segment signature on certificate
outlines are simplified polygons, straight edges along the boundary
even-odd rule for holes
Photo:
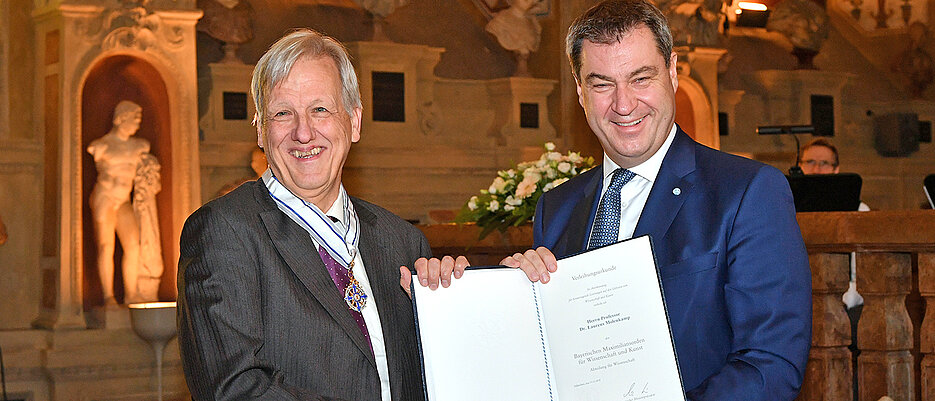
[[[651,396],[651,394],[648,387],[650,383],[646,382],[641,383],[639,382],[632,382],[629,387],[627,392],[622,396],[626,397],[630,397]]]

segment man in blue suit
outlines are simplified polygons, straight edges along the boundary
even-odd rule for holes
[[[605,150],[603,164],[549,191],[540,198],[534,222],[535,249],[506,258],[502,263],[523,268],[531,280],[548,281],[549,272],[555,272],[555,257],[564,257],[598,246],[646,234],[652,238],[684,386],[690,400],[794,400],[803,380],[811,336],[811,286],[807,255],[796,220],[791,192],[782,173],[764,164],[723,153],[696,143],[674,123],[677,75],[670,31],[661,12],[645,0],[608,0],[593,7],[573,23],[565,40],[579,96],[589,124]]]

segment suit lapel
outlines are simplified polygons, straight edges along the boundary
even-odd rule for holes
[[[391,260],[387,258],[393,250],[387,249],[382,249],[375,239],[380,233],[375,232],[374,222],[375,216],[369,211],[361,207],[355,202],[355,206],[360,223],[360,252],[364,265],[368,267],[367,274],[374,297],[386,307],[380,309],[393,310],[388,305],[396,294],[389,293],[391,289],[403,290],[399,287],[398,270],[392,270],[393,274],[388,274],[387,270],[379,267],[391,265]],[[381,323],[386,324],[390,323],[385,320],[381,313]]]
[[[347,334],[372,364],[376,366],[370,347],[350,313],[343,299],[343,292],[338,290],[314,246],[309,234],[278,209],[269,196],[265,186],[261,182],[257,190],[258,201],[267,208],[260,215],[274,246],[289,267],[310,293],[323,307]]]
[[[594,173],[582,187],[580,198],[572,205],[563,205],[562,208],[571,211],[569,218],[564,230],[564,234],[556,244],[556,248],[560,253],[560,257],[566,256],[580,252],[587,248],[588,235],[593,221],[603,177],[602,165],[594,168]]]
[[[352,197],[353,202],[359,218],[361,231],[360,250],[374,297],[379,303],[377,311],[380,317],[393,399],[415,399],[417,395],[421,397],[421,371],[419,364],[411,300],[399,285],[400,277],[398,267],[402,264],[410,265],[414,260],[408,258],[405,251],[399,248],[400,241],[396,238],[400,233],[395,226],[384,224],[368,205]]]
[[[634,232],[633,237],[649,234],[654,242],[660,243],[674,220],[685,200],[691,193],[693,185],[686,177],[695,170],[695,142],[679,128],[671,146],[664,159],[647,201]]]
[[[377,239],[382,235],[392,235],[384,232],[377,232],[375,225],[376,216],[353,198],[351,198],[358,216],[360,224],[360,255],[366,270],[372,293],[372,297],[379,302],[377,311],[380,319],[384,341],[384,347],[390,366],[392,366],[390,359],[398,357],[394,353],[394,341],[398,341],[391,336],[395,331],[388,326],[402,322],[402,320],[396,315],[399,310],[409,310],[407,305],[401,308],[395,302],[403,291],[399,284],[398,264],[393,269],[391,256],[395,250],[383,248],[383,242]],[[391,388],[399,388],[403,382],[396,382],[399,378],[391,368],[390,376]],[[368,328],[371,332],[377,328]],[[391,293],[395,289],[398,293]]]

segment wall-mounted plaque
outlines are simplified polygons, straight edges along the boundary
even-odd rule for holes
[[[223,92],[223,118],[226,120],[247,120],[247,94],[242,92]]]
[[[919,126],[919,143],[932,143],[932,121],[920,121]]]
[[[535,129],[539,128],[539,121],[538,117],[539,113],[539,105],[536,103],[520,103],[520,128],[531,128]]]
[[[834,136],[834,110],[833,97],[826,95],[811,95],[810,99],[811,107],[811,124],[815,129],[814,136]]]
[[[718,112],[718,124],[719,136],[729,136],[729,117],[727,113],[722,112]]]
[[[372,100],[373,106],[372,117],[373,121],[396,122],[405,122],[405,77],[404,73],[398,72],[384,72],[372,71]]]

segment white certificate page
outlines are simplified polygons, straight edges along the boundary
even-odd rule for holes
[[[603,401],[670,400],[685,400],[661,289],[648,236],[643,236],[559,260],[557,272],[551,275],[551,282],[542,286],[541,296],[551,358],[554,368],[559,399],[563,401],[576,400]]]
[[[553,399],[549,394],[555,385],[550,378],[541,323],[538,318],[535,288],[520,269],[500,268],[467,269],[461,279],[452,280],[452,286],[434,291],[416,284],[413,289],[425,378],[426,392],[429,400],[448,401],[476,401],[483,400],[540,401]]]
[[[532,400],[590,401],[685,400],[649,238],[644,236],[562,259],[548,284],[530,283],[520,269],[500,268],[469,269],[449,287],[433,291],[415,284],[413,291],[428,400]]]

